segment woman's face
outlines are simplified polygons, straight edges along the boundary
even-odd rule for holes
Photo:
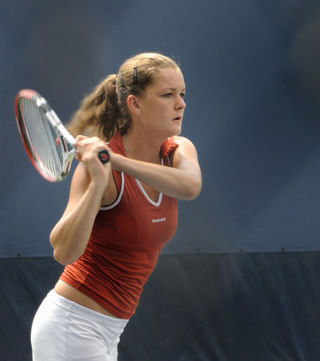
[[[185,92],[185,84],[183,74],[179,68],[164,68],[157,74],[153,82],[146,90],[143,97],[139,97],[140,113],[139,111],[140,124],[148,129],[148,132],[165,138],[171,136],[181,134],[182,121],[186,105],[184,100]]]

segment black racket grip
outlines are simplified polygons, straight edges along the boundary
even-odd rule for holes
[[[101,150],[100,152],[99,150],[98,156],[100,160],[103,164],[107,163],[110,159],[110,156],[108,151],[106,150]]]

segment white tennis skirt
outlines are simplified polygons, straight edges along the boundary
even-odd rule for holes
[[[40,306],[34,318],[31,331],[31,338],[33,361],[117,361],[119,340],[128,320],[120,319],[107,316],[82,306],[59,295],[53,290],[48,293]]]

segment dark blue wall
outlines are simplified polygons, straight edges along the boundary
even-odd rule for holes
[[[244,0],[240,2],[231,0],[219,1],[124,1],[120,3],[111,1],[43,2],[36,0],[25,2],[15,0],[1,5],[0,16],[1,81],[0,90],[1,108],[0,159],[2,166],[0,224],[0,256],[26,255],[47,255],[51,253],[48,243],[48,231],[59,217],[64,207],[69,184],[48,184],[35,173],[25,154],[16,129],[13,111],[14,94],[21,88],[34,88],[46,97],[64,121],[76,110],[82,98],[100,79],[117,70],[117,66],[127,57],[141,51],[161,51],[180,60],[187,84],[187,109],[184,126],[184,135],[192,139],[197,146],[203,171],[204,187],[201,195],[194,203],[181,202],[180,226],[173,242],[167,246],[165,252],[223,252],[268,250],[275,251],[285,248],[289,250],[318,249],[318,237],[320,226],[317,217],[320,194],[318,185],[320,176],[318,161],[320,153],[319,140],[319,55],[317,50],[318,19],[320,15],[316,1],[297,0],[288,2]]]

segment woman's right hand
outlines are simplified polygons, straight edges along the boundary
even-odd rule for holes
[[[92,181],[98,182],[106,186],[108,182],[109,175],[111,170],[111,162],[103,163],[99,160],[98,153],[102,150],[107,150],[110,154],[110,150],[107,146],[105,142],[97,137],[88,137],[80,135],[76,139],[75,148],[76,146],[76,159],[80,162],[84,164],[89,174]]]

